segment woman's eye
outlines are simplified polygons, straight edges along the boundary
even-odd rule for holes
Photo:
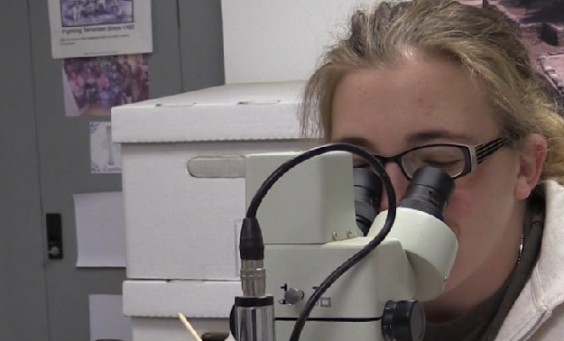
[[[368,162],[364,159],[360,157],[355,155],[354,157],[353,155],[353,167],[356,168],[365,168],[369,167],[369,166]]]
[[[460,160],[442,160],[431,159],[427,160],[422,160],[422,162],[428,164],[441,165],[446,166],[459,164],[462,161]]]
[[[424,166],[429,166],[444,169],[452,169],[459,168],[464,164],[463,160],[441,160],[432,159],[428,160],[422,160],[421,166],[426,165]]]
[[[361,160],[355,161],[353,159],[353,167],[356,168],[368,168],[369,166],[367,162]]]

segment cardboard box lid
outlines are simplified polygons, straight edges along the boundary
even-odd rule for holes
[[[231,308],[234,303],[234,297],[242,294],[240,281],[206,281],[174,280],[170,281],[160,280],[126,280],[123,284],[123,309],[124,315],[134,317],[153,317],[176,318],[178,313],[181,312],[188,317],[197,318],[228,318]]]
[[[296,139],[300,138],[300,122],[297,111],[305,81],[230,84],[136,103],[112,108],[112,138],[114,142],[123,143],[171,142],[204,141],[232,141]]]

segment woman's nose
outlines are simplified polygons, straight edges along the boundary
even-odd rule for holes
[[[396,205],[402,199],[405,194],[409,181],[405,176],[401,170],[398,164],[394,162],[388,162],[385,166],[386,172],[390,178],[391,182],[393,186],[396,197]],[[387,196],[385,188],[383,188],[382,198],[381,196],[379,211],[387,210],[389,207],[388,196]]]

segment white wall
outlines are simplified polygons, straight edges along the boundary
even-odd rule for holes
[[[324,47],[333,43],[336,37],[346,32],[349,17],[356,8],[369,5],[376,1],[366,0],[222,0],[223,31],[225,64],[225,83],[280,81],[306,79],[314,70]]]

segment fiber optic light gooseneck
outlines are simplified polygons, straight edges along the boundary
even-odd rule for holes
[[[380,162],[363,149],[349,144],[337,143],[314,148],[302,153],[293,152],[250,155],[246,157],[246,180],[247,214],[242,227],[240,244],[242,296],[236,297],[231,319],[232,333],[238,341],[327,340],[421,340],[424,332],[424,316],[420,301],[429,300],[439,295],[450,272],[457,250],[456,237],[442,220],[442,214],[454,186],[453,180],[438,169],[427,167],[418,170],[410,184],[403,200],[396,206],[395,194],[389,178]],[[367,228],[357,228],[358,216],[355,205],[352,153],[364,159],[380,179],[389,202],[389,209],[378,214],[364,237]]]

